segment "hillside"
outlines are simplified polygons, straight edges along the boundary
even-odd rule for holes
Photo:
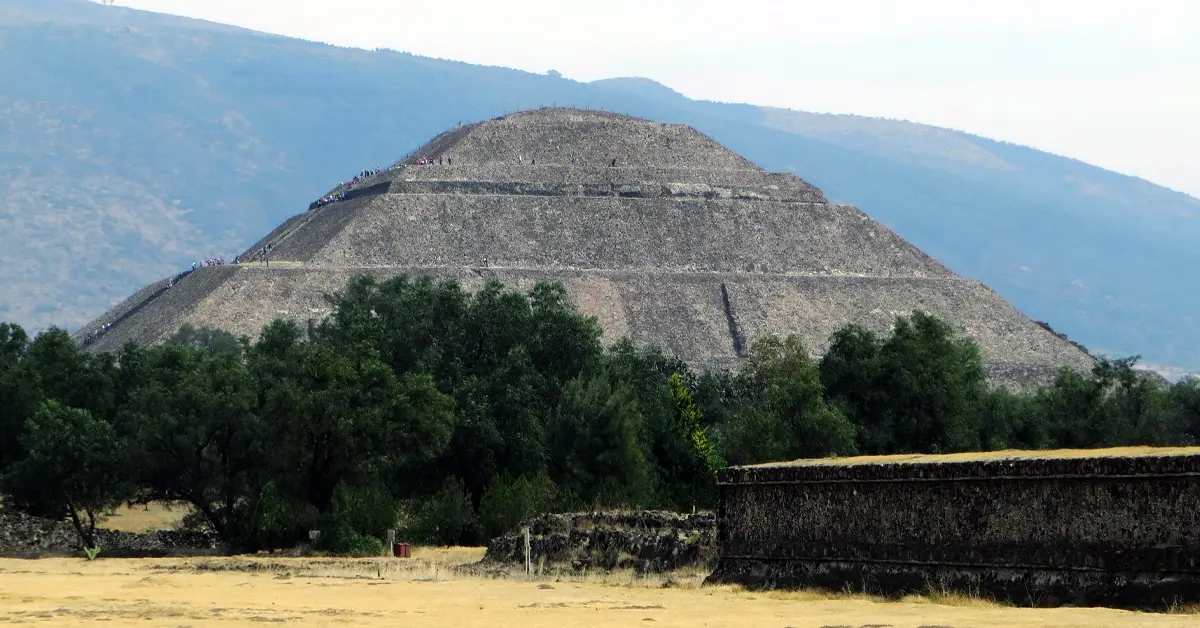
[[[144,285],[210,255],[231,257],[360,168],[388,164],[444,128],[510,111],[553,103],[612,110],[693,126],[769,170],[789,170],[823,189],[832,201],[854,204],[963,276],[982,280],[1029,315],[1097,351],[1143,355],[1148,362],[1200,371],[1200,282],[1190,270],[1200,266],[1200,201],[1143,181],[1019,146],[905,122],[694,101],[647,79],[616,79],[587,84],[560,78],[381,51],[343,49],[198,21],[98,5],[82,0],[8,0],[0,9],[0,283],[0,317],[35,329],[55,324],[75,329]]]

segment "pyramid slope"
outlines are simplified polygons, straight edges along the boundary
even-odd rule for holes
[[[130,340],[152,343],[166,339],[182,324],[211,325],[216,321],[229,331],[254,337],[264,324],[280,316],[300,321],[319,320],[332,311],[324,296],[341,290],[352,277],[365,273],[384,279],[406,273],[458,280],[467,290],[476,289],[492,277],[523,291],[544,280],[562,282],[581,313],[596,316],[610,341],[627,335],[638,342],[655,344],[700,366],[733,367],[740,361],[730,330],[730,317],[722,299],[722,286],[736,312],[737,321],[748,343],[769,333],[797,333],[809,348],[823,353],[834,330],[851,321],[879,332],[887,331],[896,316],[919,309],[948,320],[978,343],[990,371],[1007,380],[1044,381],[1062,366],[1089,368],[1090,357],[1045,331],[979,282],[958,279],[804,276],[740,273],[514,269],[438,267],[321,268],[279,264],[275,266],[247,265],[198,270],[142,312],[97,343],[98,348],[114,350]]]
[[[301,259],[314,265],[342,267],[407,266],[493,266],[517,268],[560,268],[626,270],[649,269],[689,271],[738,271],[792,274],[833,274],[910,277],[952,277],[951,272],[851,206],[767,201],[593,197],[523,197],[467,194],[429,195],[386,195],[353,202],[323,224],[310,224],[311,233],[280,244],[288,259]],[[340,225],[337,235],[326,235]]]
[[[541,280],[560,281],[583,313],[597,317],[610,341],[627,335],[638,342],[656,344],[699,367],[737,367],[749,343],[768,334],[798,334],[815,353],[823,351],[832,332],[850,322],[884,332],[898,316],[920,309],[947,320],[978,343],[993,380],[1015,383],[1044,383],[1063,366],[1089,368],[1091,357],[1037,325],[980,283],[962,279],[854,207],[828,204],[821,192],[797,177],[766,172],[690,128],[597,112],[545,109],[454,128],[413,153],[397,168],[372,177],[349,192],[353,199],[316,208],[291,218],[250,250],[270,246],[272,264],[250,263],[196,271],[169,291],[150,290],[97,321],[123,319],[90,347],[113,350],[127,341],[159,343],[184,323],[214,326],[253,337],[271,319],[319,320],[331,312],[325,295],[337,292],[354,276],[367,273],[383,279],[407,272],[456,280],[473,290],[492,277],[525,290]],[[453,165],[414,165],[424,155],[453,157]]]

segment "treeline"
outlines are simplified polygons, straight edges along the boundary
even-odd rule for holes
[[[530,516],[548,511],[605,507],[708,508],[716,501],[715,470],[724,465],[837,455],[967,451],[984,449],[1190,444],[1200,441],[1200,385],[1194,379],[1168,386],[1133,370],[1135,360],[1100,361],[1091,373],[1062,372],[1053,386],[1023,395],[988,385],[978,349],[943,322],[919,312],[899,319],[885,336],[852,325],[838,331],[819,361],[795,337],[762,339],[739,372],[697,373],[657,349],[623,341],[606,348],[597,321],[574,312],[561,285],[543,283],[524,295],[491,282],[473,295],[452,283],[402,277],[383,282],[362,276],[333,299],[336,313],[309,332],[281,319],[266,326],[255,341],[208,329],[183,328],[166,344],[145,349],[130,344],[116,354],[84,354],[63,330],[49,330],[30,340],[18,326],[0,324],[0,490],[15,508],[73,522],[88,547],[103,512],[125,501],[180,500],[193,506],[192,524],[214,530],[237,551],[293,546],[320,528],[322,546],[337,551],[376,553],[384,530],[398,528],[407,539],[446,544],[483,542]]]

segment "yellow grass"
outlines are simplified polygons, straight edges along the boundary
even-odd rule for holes
[[[949,454],[907,454],[818,459],[805,459],[786,462],[751,465],[752,467],[797,466],[861,465],[874,464],[921,464],[1005,460],[1058,459],[1200,455],[1200,447],[1118,447],[1103,449],[1018,450],[1009,450],[986,452],[976,452]]]
[[[169,530],[177,528],[185,515],[192,511],[189,505],[181,503],[154,502],[145,505],[123,506],[116,509],[110,514],[105,516],[100,526],[108,529],[129,532],[147,532],[161,530]]]
[[[76,626],[87,625],[166,627],[236,626],[269,623],[363,627],[482,626],[556,627],[563,626],[790,626],[801,627],[886,625],[901,628],[927,626],[1032,628],[1036,627],[1145,628],[1195,627],[1199,618],[1181,614],[1151,614],[1105,609],[1019,609],[951,596],[889,602],[863,596],[814,592],[753,592],[730,586],[700,587],[701,573],[685,573],[641,579],[630,571],[557,580],[552,573],[529,579],[521,573],[498,579],[458,572],[452,565],[480,558],[483,549],[467,548],[438,549],[414,548],[414,559],[289,558],[276,556],[188,559],[113,559],[88,562],[78,559],[0,560],[0,625]]]

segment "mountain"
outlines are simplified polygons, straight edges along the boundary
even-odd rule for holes
[[[832,202],[852,203],[962,276],[983,281],[1027,314],[1096,351],[1142,355],[1152,364],[1200,372],[1200,281],[1194,271],[1200,264],[1200,200],[1140,180],[1028,148],[914,123],[690,100],[648,79],[628,78],[582,83],[555,76],[420,57],[400,52],[346,49],[188,19],[70,0],[6,0],[0,9],[0,318],[38,329],[54,323],[74,330],[150,281],[173,274],[199,257],[232,256],[361,168],[388,165],[444,128],[517,110],[555,104],[608,110],[693,126],[768,170],[792,172],[824,190]]]

